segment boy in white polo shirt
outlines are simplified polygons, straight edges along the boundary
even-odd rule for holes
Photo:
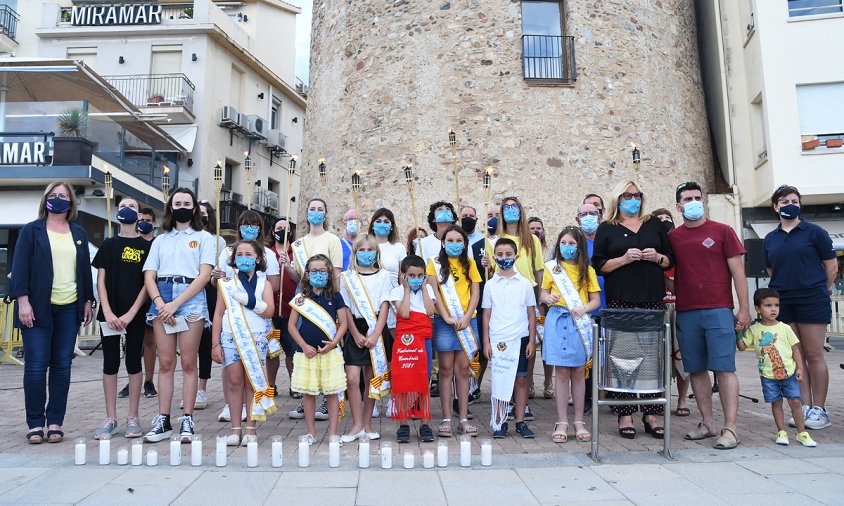
[[[518,257],[518,247],[512,239],[502,238],[495,243],[494,258],[499,270],[485,285],[482,300],[484,327],[483,335],[484,351],[492,370],[492,414],[490,423],[495,438],[507,437],[507,408],[511,397],[515,397],[516,432],[524,438],[533,438],[534,434],[523,419],[528,397],[528,361],[535,353],[536,320],[535,311],[536,300],[532,284],[513,268]]]

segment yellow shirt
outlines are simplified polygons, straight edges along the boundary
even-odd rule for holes
[[[451,275],[454,280],[456,290],[464,312],[468,310],[471,294],[471,283],[480,283],[482,279],[475,263],[472,259],[469,259],[469,278],[465,278],[463,267],[458,258],[449,258],[449,266],[451,271]],[[427,274],[435,276],[439,282],[441,278],[439,271],[440,265],[432,259],[428,261]],[[442,291],[442,286],[439,290]]]
[[[333,267],[337,269],[342,269],[343,265],[343,252],[340,240],[337,236],[329,232],[325,232],[318,236],[307,235],[302,238],[308,257],[312,257],[317,254],[322,254],[328,257],[331,262]],[[294,261],[294,268],[300,275],[304,274],[301,270],[298,262]],[[333,272],[329,277],[333,280]]]
[[[791,348],[800,342],[789,325],[779,322],[772,326],[766,326],[761,323],[755,323],[740,336],[746,346],[753,346],[758,360],[758,369],[761,376],[770,379],[783,380],[793,375],[796,370],[796,365]]]
[[[47,230],[51,252],[53,271],[53,282],[51,296],[51,304],[64,305],[77,301],[76,266],[76,247],[71,233],[59,233]]]
[[[582,287],[579,291],[580,299],[584,305],[588,303],[588,294],[591,292],[600,292],[600,288],[595,271],[590,265],[588,268],[588,286]],[[566,307],[566,303],[561,293],[553,279],[552,274],[547,268],[544,272],[541,288],[544,290],[550,290],[551,295],[560,295],[560,300],[554,306]],[[562,262],[565,271],[574,286],[578,288],[578,266],[570,264],[566,262]]]
[[[529,281],[534,288],[536,284],[534,271],[544,271],[544,263],[542,247],[540,241],[536,236],[532,235],[534,253],[532,257],[523,252],[520,243],[520,238],[517,236],[512,236],[505,233],[500,235],[499,239],[504,238],[510,239],[514,241],[519,249],[518,256],[515,266],[519,273]],[[486,244],[486,254],[494,267],[494,272],[500,271],[494,260],[494,252],[493,243],[489,241]]]

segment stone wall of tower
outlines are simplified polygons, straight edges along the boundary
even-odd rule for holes
[[[675,184],[696,179],[708,190],[713,184],[714,171],[701,81],[693,0],[565,0],[566,33],[575,37],[577,80],[571,87],[528,86],[522,75],[521,2],[514,0],[347,0],[315,0],[309,97],[302,162],[302,202],[324,192],[328,198],[331,224],[336,228],[344,210],[352,204],[350,178],[353,168],[361,171],[364,186],[360,201],[364,218],[383,205],[394,211],[403,236],[412,226],[410,205],[401,168],[410,159],[414,162],[417,215],[424,227],[428,204],[440,199],[454,201],[455,193],[447,130],[456,129],[461,200],[482,210],[481,174],[486,165],[494,166],[493,197],[519,195],[529,215],[542,216],[550,236],[574,220],[576,207],[586,193],[599,193],[608,201],[610,189],[619,180],[635,177],[629,142],[637,143],[642,152],[640,181],[648,197],[647,210],[673,205]],[[325,157],[328,168],[327,189],[323,192],[317,174],[318,157]]]

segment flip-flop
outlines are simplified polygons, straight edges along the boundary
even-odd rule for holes
[[[677,408],[674,414],[678,417],[686,417],[690,416],[690,410],[687,408]]]
[[[724,427],[721,431],[720,436],[716,440],[714,447],[716,449],[723,450],[736,448],[740,442],[740,438],[734,430],[728,427]],[[732,434],[735,439],[728,438],[724,436],[724,432],[728,431]]]
[[[700,440],[717,436],[705,422],[702,421],[698,424],[697,428],[687,433],[684,437],[687,440],[694,440],[692,441]],[[706,431],[702,430],[702,427],[706,427]]]

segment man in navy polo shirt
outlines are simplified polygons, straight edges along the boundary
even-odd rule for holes
[[[690,373],[692,389],[703,421],[685,436],[688,440],[698,440],[715,436],[712,409],[712,395],[709,371],[715,371],[725,419],[724,426],[714,445],[716,449],[734,449],[739,442],[736,427],[739,387],[735,369],[735,332],[747,329],[750,323],[748,291],[742,256],[746,252],[734,231],[728,226],[705,218],[701,186],[694,182],[687,182],[678,186],[676,192],[677,209],[683,214],[684,223],[668,234],[676,263],[674,286],[676,298],[676,324],[678,341],[685,370]],[[737,321],[733,317],[733,284],[739,301]]]

